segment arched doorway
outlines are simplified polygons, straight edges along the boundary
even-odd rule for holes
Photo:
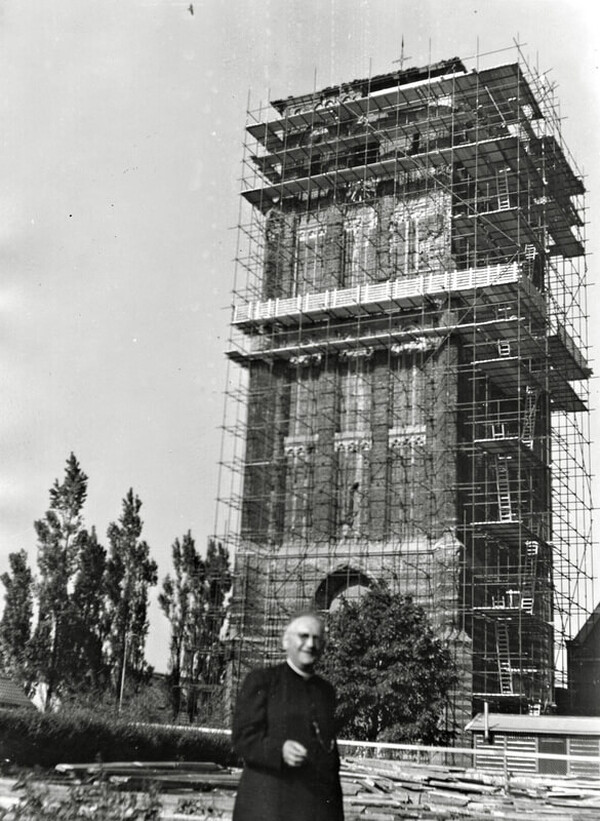
[[[352,567],[344,567],[336,570],[325,578],[318,587],[315,596],[315,604],[319,610],[336,610],[344,600],[355,601],[371,587],[372,582],[365,574]]]

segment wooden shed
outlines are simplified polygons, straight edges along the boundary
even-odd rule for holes
[[[586,776],[600,776],[600,718],[579,716],[542,716],[490,713],[486,719],[483,713],[478,713],[466,726],[466,731],[471,731],[475,750],[474,763],[475,768],[500,772]],[[576,757],[584,757],[589,760],[581,760]]]

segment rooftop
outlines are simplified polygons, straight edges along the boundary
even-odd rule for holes
[[[391,86],[400,85],[456,72],[466,73],[465,67],[459,57],[448,59],[422,67],[412,67],[374,76],[370,78],[357,79],[346,83],[325,88],[319,91],[302,95],[290,96],[285,99],[271,101],[271,105],[283,114],[289,106],[296,105],[300,102],[317,101],[323,98],[332,97],[348,91],[360,92],[362,96]]]
[[[600,736],[600,717],[578,716],[539,716],[511,714],[490,713],[488,717],[488,727],[490,732],[498,732],[532,734]],[[478,713],[465,727],[466,731],[477,732],[483,732],[485,728],[484,713]]]

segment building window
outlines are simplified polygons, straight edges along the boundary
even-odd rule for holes
[[[373,278],[375,266],[375,253],[374,242],[377,225],[377,217],[375,209],[371,206],[360,206],[352,209],[344,222],[344,246],[343,279],[344,287],[353,287],[366,282]]]
[[[289,431],[285,444],[287,464],[285,530],[293,536],[307,537],[312,523],[311,515],[313,503],[314,471],[313,454],[317,439],[317,404],[318,372],[313,368],[298,368],[291,385]]]
[[[389,512],[390,525],[392,532],[405,537],[419,527],[426,514],[422,503],[425,484],[425,455],[426,433],[425,372],[412,354],[401,354],[396,359],[391,372],[391,406],[389,440],[390,463],[389,486],[390,495]]]
[[[419,198],[414,198],[398,204],[392,214],[389,225],[389,250],[393,276],[403,276],[415,274],[419,272],[444,269],[448,264],[448,248],[450,240],[446,210],[448,206],[447,200],[437,190]]]
[[[290,535],[303,538],[307,537],[312,524],[311,515],[313,499],[313,449],[312,444],[289,440],[286,447],[287,463],[287,484],[286,495],[285,528]]]
[[[362,451],[338,445],[338,478],[336,499],[338,514],[339,535],[346,537],[363,535],[367,514],[366,506],[368,502],[366,491],[368,466],[366,454]]]
[[[297,230],[295,266],[295,294],[299,295],[319,291],[322,287],[324,268],[324,251],[326,231],[324,225],[320,224],[317,217],[313,214],[306,214],[301,216]]]
[[[418,266],[418,246],[419,242],[417,222],[403,204],[395,210],[391,216],[389,228],[389,240],[390,260],[393,276],[405,275],[415,272]]]
[[[343,433],[352,432],[363,432],[369,429],[370,423],[371,397],[371,375],[366,356],[357,356],[349,361],[340,374],[339,405],[339,415],[338,430]]]
[[[392,361],[391,376],[391,428],[405,428],[411,430],[424,429],[426,419],[425,368],[415,355],[407,352],[398,354]]]
[[[339,411],[335,447],[337,454],[336,508],[339,532],[341,536],[361,535],[367,526],[368,516],[369,456],[371,445],[371,373],[368,362],[372,351],[362,350],[347,353],[348,360],[339,375]]]
[[[314,368],[298,368],[291,386],[290,417],[289,431],[291,436],[312,436],[315,432],[317,420],[317,402],[318,378]]]

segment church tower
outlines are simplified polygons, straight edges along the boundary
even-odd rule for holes
[[[249,117],[230,357],[239,366],[240,386],[230,389],[235,412],[230,428],[237,437],[231,462],[240,480],[229,495],[235,572],[231,633],[236,679],[250,666],[277,660],[282,622],[291,610],[312,605],[327,611],[379,581],[413,597],[426,610],[438,635],[450,644],[461,674],[448,723],[460,728],[485,699],[497,710],[524,711],[552,706],[560,679],[564,645],[585,610],[580,594],[590,536],[587,416],[584,235],[582,179],[562,140],[551,89],[518,58],[513,63],[470,70],[459,58],[373,77],[270,103],[273,115]]]

